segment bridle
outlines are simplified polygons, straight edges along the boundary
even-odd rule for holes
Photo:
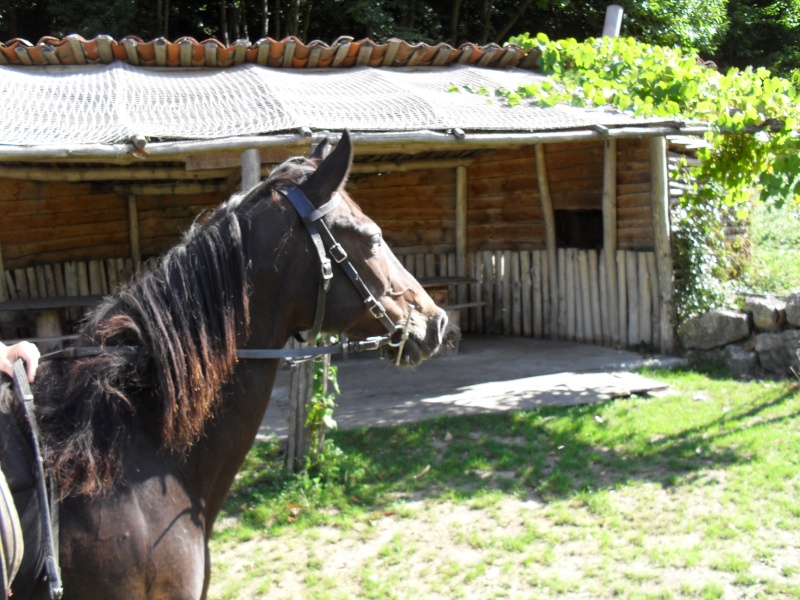
[[[385,347],[397,348],[396,365],[400,364],[404,347],[409,335],[409,324],[415,308],[411,303],[405,323],[399,325],[393,322],[382,305],[373,295],[360,277],[343,247],[336,240],[324,221],[324,217],[337,207],[343,197],[337,192],[324,204],[317,209],[297,185],[289,185],[280,189],[279,193],[290,202],[302,220],[311,237],[319,259],[321,269],[314,320],[311,328],[304,339],[297,336],[300,341],[315,344],[325,316],[327,295],[333,275],[333,261],[339,264],[363,299],[373,317],[380,321],[387,333],[380,336],[373,336],[360,341],[341,341],[337,343],[318,347],[313,345],[301,348],[265,349],[254,348],[237,349],[237,359],[290,359],[296,362],[328,354],[346,354],[378,350]],[[72,347],[42,355],[41,361],[95,356],[111,350],[116,353],[136,355],[141,349],[134,346],[118,346],[113,348],[91,347]]]
[[[339,264],[364,301],[373,317],[380,321],[387,333],[381,336],[374,336],[358,342],[345,342],[317,348],[313,347],[297,349],[237,349],[237,357],[241,359],[308,357],[331,354],[376,350],[386,346],[398,348],[396,361],[399,365],[404,346],[408,338],[408,327],[415,306],[411,305],[405,322],[402,326],[393,322],[382,305],[369,290],[359,275],[341,244],[337,242],[324,220],[325,216],[335,209],[342,200],[342,195],[337,192],[324,204],[318,208],[314,206],[298,185],[289,185],[279,190],[280,194],[290,202],[302,220],[311,237],[319,259],[321,270],[313,325],[303,340],[313,344],[321,331],[326,309],[326,300],[333,274],[333,261]],[[393,341],[399,331],[400,337],[398,341]]]

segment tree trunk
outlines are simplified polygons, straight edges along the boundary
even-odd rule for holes
[[[274,25],[274,36],[276,40],[281,40],[281,0],[275,0]]]
[[[523,15],[532,2],[532,0],[525,0],[519,5],[517,10],[505,27],[495,36],[494,41],[499,44],[502,44],[508,36],[510,30]]]
[[[455,47],[458,42],[458,28],[460,7],[462,0],[453,0],[452,5],[450,25],[450,45]]]
[[[222,42],[227,46],[229,43],[228,24],[227,11],[226,0],[221,0],[220,5],[220,18],[221,24]]]
[[[305,5],[305,14],[303,19],[302,34],[301,40],[308,42],[308,34],[311,18],[312,4],[312,0],[306,0]]]
[[[268,36],[269,28],[269,7],[268,0],[261,0],[261,11],[263,19],[261,28],[259,32],[259,38],[265,38]]]
[[[489,33],[491,21],[491,17],[492,5],[491,0],[483,0],[482,5],[482,33],[479,39],[479,43],[482,45],[486,44],[486,43],[489,38]]]

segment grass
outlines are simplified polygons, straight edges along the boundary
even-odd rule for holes
[[[214,565],[210,598],[262,598],[554,598],[569,595],[646,598],[800,597],[800,390],[791,382],[741,382],[717,373],[654,371],[643,374],[667,382],[675,393],[659,398],[634,397],[597,405],[506,414],[438,419],[402,427],[338,432],[330,439],[342,451],[316,475],[290,479],[281,472],[280,448],[274,443],[255,446],[236,482],[211,543]]]

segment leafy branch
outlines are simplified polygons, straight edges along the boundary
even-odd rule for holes
[[[676,235],[676,267],[684,275],[677,289],[679,317],[683,318],[722,302],[719,280],[726,277],[727,258],[722,229],[727,217],[745,219],[753,203],[763,201],[779,206],[800,200],[800,142],[796,134],[800,116],[797,87],[790,80],[774,76],[765,68],[729,69],[725,74],[679,49],[643,44],[631,38],[591,38],[583,42],[567,39],[552,41],[542,32],[532,38],[528,33],[510,38],[509,43],[540,52],[539,71],[548,78],[510,90],[470,90],[498,97],[511,106],[531,104],[548,107],[564,104],[580,107],[610,107],[641,117],[675,118],[706,125],[705,145],[698,150],[699,164],[685,168],[694,184],[673,213],[673,228]]]

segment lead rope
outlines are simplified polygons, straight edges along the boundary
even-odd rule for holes
[[[35,415],[34,397],[29,384],[22,359],[18,359],[13,365],[14,381],[15,388],[26,418],[29,424],[31,436],[31,442],[36,465],[37,485],[37,494],[43,521],[42,527],[43,541],[45,548],[45,574],[48,582],[50,599],[59,600],[63,594],[58,558],[57,539],[53,527],[54,520],[51,516],[51,506],[49,501],[44,468],[44,456],[39,444],[40,432]],[[50,484],[51,498],[57,498],[56,484],[53,477],[48,477]],[[59,509],[58,505],[53,503],[53,512],[57,513]]]

